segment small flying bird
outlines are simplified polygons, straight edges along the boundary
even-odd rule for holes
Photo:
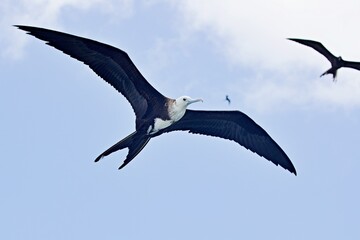
[[[225,100],[227,101],[230,106],[231,102],[231,101],[228,95],[227,94]]]
[[[196,134],[202,134],[232,140],[274,163],[283,167],[296,175],[296,171],[290,159],[274,140],[262,128],[246,115],[239,111],[203,111],[186,109],[190,104],[202,101],[202,100],[184,96],[174,99],[166,97],[159,92],[145,79],[125,52],[112,46],[92,40],[56,31],[35,27],[15,25],[20,29],[44,41],[49,45],[82,62],[88,66],[98,75],[111,85],[127,99],[132,107],[136,117],[136,130],[98,156],[94,161],[98,161],[103,157],[121,149],[128,148],[128,153],[120,169],[125,166],[140,153],[151,138],[156,137],[164,133],[181,130]],[[186,151],[186,149],[179,146],[176,151]],[[172,152],[169,157],[174,157],[178,153]]]
[[[360,70],[360,62],[347,61],[342,59],[342,57],[337,57],[335,56],[329,51],[324,47],[322,43],[316,41],[310,40],[292,38],[288,38],[288,40],[294,41],[301,44],[305,45],[314,49],[318,52],[324,56],[329,60],[331,64],[331,68],[324,72],[320,77],[321,77],[327,74],[332,74],[333,76],[333,81],[335,81],[336,80],[337,70],[342,67],[352,68],[358,70]]]

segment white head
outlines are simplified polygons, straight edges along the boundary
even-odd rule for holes
[[[203,101],[202,99],[193,99],[190,97],[186,96],[182,96],[180,97],[175,100],[175,105],[176,103],[177,107],[186,109],[187,106],[193,103]]]
[[[203,101],[202,99],[193,99],[190,97],[186,96],[182,96],[178,98],[170,105],[168,111],[169,109],[169,113],[171,120],[176,121],[180,120],[184,115],[186,111],[187,106],[191,104],[196,102]]]

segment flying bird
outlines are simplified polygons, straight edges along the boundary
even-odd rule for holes
[[[312,48],[324,56],[329,60],[331,64],[331,68],[324,72],[320,77],[321,77],[327,74],[332,74],[333,76],[333,81],[335,81],[337,73],[337,70],[342,67],[352,68],[358,70],[360,70],[360,62],[356,62],[343,60],[341,56],[337,57],[333,55],[330,51],[325,48],[322,43],[316,41],[310,40],[292,38],[288,38],[288,40],[294,41]]]
[[[225,99],[228,103],[230,106],[231,102],[231,101],[228,95],[226,95]]]
[[[196,134],[202,134],[232,140],[274,163],[283,167],[296,175],[296,171],[290,159],[275,141],[269,136],[267,132],[241,111],[203,111],[186,109],[189,105],[203,100],[184,96],[174,99],[166,97],[159,92],[145,79],[131,60],[126,52],[109,45],[89,39],[47,29],[28,26],[15,25],[20,29],[44,41],[49,45],[82,62],[91,68],[95,73],[112,86],[128,100],[135,114],[135,131],[105,151],[96,158],[96,162],[105,156],[122,149],[128,148],[128,154],[119,169],[125,166],[140,153],[151,138],[156,137],[164,133],[181,130]],[[177,150],[182,152],[184,147]]]

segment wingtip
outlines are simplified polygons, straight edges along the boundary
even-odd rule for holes
[[[26,26],[22,25],[20,25],[14,24],[16,25],[12,25],[12,26],[22,30],[25,30]]]
[[[94,161],[94,162],[98,162],[100,160],[104,157],[103,155],[99,155]]]
[[[37,28],[35,27],[28,26],[22,25],[12,25],[15,27],[26,32],[28,34],[32,35],[31,32],[35,29]]]
[[[300,39],[294,38],[285,38],[288,40],[298,42],[299,40]]]
[[[293,164],[290,162],[290,166],[288,166],[284,169],[288,170],[288,171],[296,176],[297,176],[297,172]]]
[[[286,167],[286,171],[287,169],[288,171],[296,176],[297,176],[297,172],[293,164],[290,162],[290,166]]]
[[[124,162],[121,166],[119,166],[118,170],[120,170],[126,166],[128,164]]]
[[[296,176],[297,176],[297,172],[294,166],[290,160],[289,158],[288,161],[286,164],[282,164],[278,163],[279,164],[274,163],[278,166],[279,166],[288,171]]]

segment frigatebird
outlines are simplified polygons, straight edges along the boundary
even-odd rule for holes
[[[286,154],[274,140],[269,136],[267,132],[241,111],[203,111],[186,109],[190,104],[201,101],[201,99],[193,99],[187,96],[182,96],[176,99],[167,98],[150,85],[131,60],[126,52],[112,46],[89,39],[47,29],[29,26],[15,25],[20,29],[44,41],[49,45],[82,62],[88,66],[98,75],[111,85],[127,99],[132,107],[136,117],[136,130],[98,156],[94,161],[98,161],[103,157],[121,149],[128,148],[128,153],[120,169],[127,165],[132,159],[136,157],[149,141],[152,138],[168,132],[181,130],[196,134],[202,134],[232,140],[274,163],[283,167],[296,175],[296,171],[292,163]]]
[[[324,56],[329,60],[331,64],[331,68],[324,72],[320,77],[321,77],[327,74],[332,74],[333,76],[333,81],[337,80],[336,79],[337,74],[337,70],[342,67],[352,68],[358,70],[360,70],[360,62],[356,62],[343,60],[341,56],[337,57],[333,55],[330,51],[325,48],[322,43],[316,41],[310,40],[301,39],[293,38],[288,38],[288,40],[294,41],[312,48]]]
[[[228,103],[230,106],[231,102],[231,101],[228,95],[226,95],[225,99]]]

